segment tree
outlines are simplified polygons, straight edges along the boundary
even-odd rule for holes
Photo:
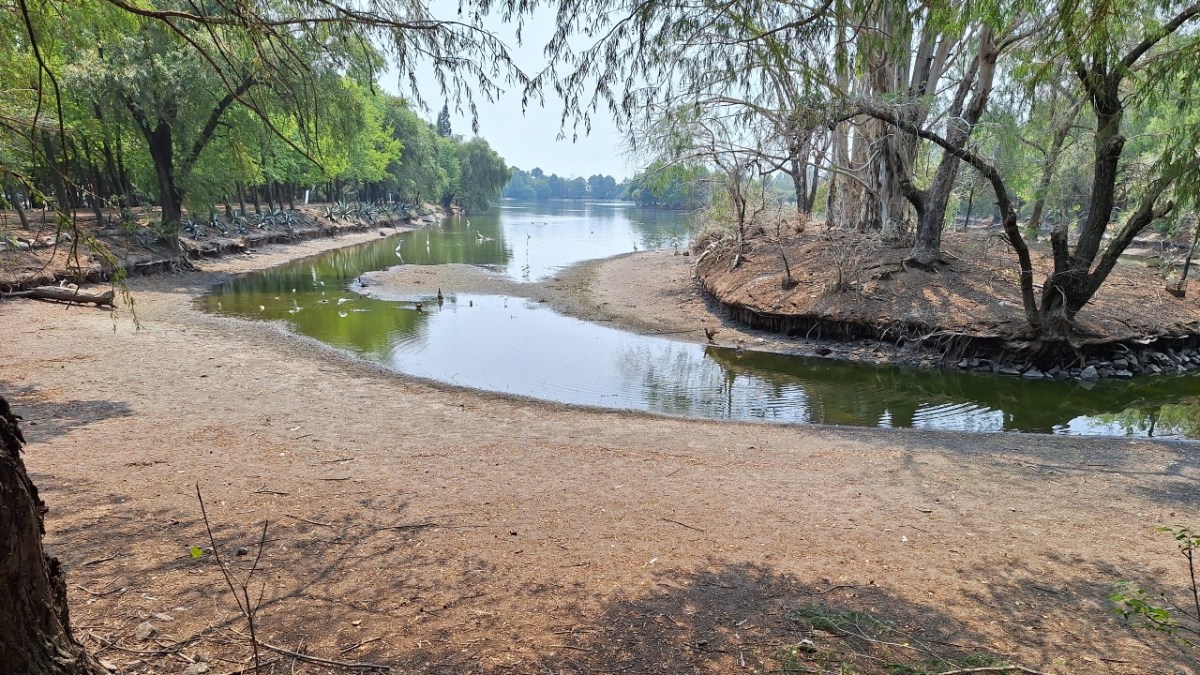
[[[466,208],[472,210],[487,210],[491,200],[498,196],[511,175],[506,163],[490,146],[484,139],[474,138],[459,149],[459,165],[461,169],[459,188],[455,196],[458,202]]]
[[[448,137],[452,135],[452,129],[448,104],[444,104],[437,118],[436,130],[438,135],[442,137]]]
[[[1195,90],[1196,75],[1189,66],[1200,53],[1200,34],[1182,29],[1200,20],[1200,3],[1148,9],[1137,3],[1113,2],[1101,7],[1064,2],[1049,6],[1045,25],[1053,27],[1035,43],[1030,56],[1065,60],[1062,64],[1075,75],[1076,92],[1087,100],[1093,132],[1090,193],[1075,245],[1071,247],[1067,222],[1057,223],[1050,237],[1053,269],[1041,285],[1040,299],[1033,284],[1034,272],[1029,247],[1019,227],[1017,202],[1004,175],[989,160],[937,134],[919,128],[888,111],[870,110],[870,115],[926,139],[974,167],[991,183],[1000,209],[1005,235],[1017,256],[1023,308],[1040,359],[1050,363],[1074,348],[1073,341],[1088,337],[1076,333],[1075,317],[1102,286],[1121,255],[1143,229],[1174,211],[1179,200],[1195,203],[1200,176],[1200,128],[1194,111],[1176,111],[1155,136],[1162,140],[1144,156],[1127,158],[1123,122],[1131,107],[1188,95]],[[1121,191],[1131,206],[1117,232],[1109,237],[1109,229]],[[1046,74],[1033,71],[1034,83]],[[1137,185],[1125,183],[1136,177]]]
[[[0,617],[0,672],[34,675],[88,675],[107,672],[90,658],[71,633],[67,604],[65,575],[58,561],[44,553],[42,542],[46,507],[29,477],[21,456],[24,438],[7,401],[0,396],[0,530],[5,535],[0,540]]]

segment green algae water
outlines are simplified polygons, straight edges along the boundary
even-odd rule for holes
[[[450,219],[434,227],[326,253],[234,279],[203,299],[209,311],[253,319],[286,321],[295,331],[409,375],[479,389],[566,403],[713,419],[991,432],[1006,431],[1089,435],[1200,438],[1200,373],[1092,383],[1054,380],[1033,381],[996,375],[861,364],[721,348],[639,335],[561,315],[524,298],[447,293],[443,305],[433,297],[411,296],[397,302],[371,299],[349,290],[359,274],[401,264],[465,263],[480,266],[513,279],[535,281],[582,261],[637,250],[686,246],[687,221],[678,213],[641,210],[628,205],[567,202],[544,204],[507,203],[490,214]]]

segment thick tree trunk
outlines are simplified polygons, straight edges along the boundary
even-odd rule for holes
[[[168,123],[159,122],[157,126],[146,135],[150,154],[154,163],[156,176],[160,193],[161,223],[168,232],[177,234],[182,217],[182,194],[176,184],[174,172],[174,153],[172,129]]]
[[[42,541],[46,508],[29,477],[20,455],[24,440],[6,400],[0,396],[0,672],[29,675],[91,675],[105,672],[86,652],[71,634],[66,599],[65,575],[58,561],[44,554]]]
[[[980,33],[978,52],[958,90],[948,116],[946,140],[957,148],[964,148],[983,113],[991,92],[999,51],[989,30],[985,29]],[[906,261],[927,268],[941,258],[940,246],[947,209],[961,160],[950,152],[944,152],[931,185],[923,196],[923,207],[920,211],[914,247]],[[976,89],[964,111],[963,106],[970,86]]]

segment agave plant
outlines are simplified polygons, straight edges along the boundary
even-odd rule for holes
[[[189,219],[181,221],[181,230],[190,238],[196,240],[204,237],[206,233],[202,224],[198,221]]]
[[[233,212],[231,219],[231,221],[236,233],[242,235],[248,234],[249,230],[249,223],[245,214],[242,211],[238,210]]]
[[[219,214],[215,211],[210,211],[209,218],[209,227],[224,236],[228,234],[228,229],[225,223],[221,219]]]
[[[338,215],[334,206],[327,204],[322,207],[322,213],[325,218],[331,221],[338,221]]]

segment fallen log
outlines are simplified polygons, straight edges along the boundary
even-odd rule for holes
[[[42,286],[31,289],[0,294],[3,297],[26,297],[34,299],[59,301],[80,304],[94,304],[99,307],[114,305],[114,293],[112,289],[100,291],[85,290],[72,287],[60,286]]]

